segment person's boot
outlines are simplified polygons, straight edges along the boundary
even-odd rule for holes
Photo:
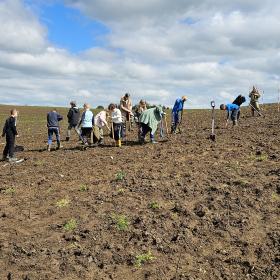
[[[117,140],[116,143],[117,147],[121,147],[122,145],[121,140]]]
[[[70,137],[67,136],[66,138],[66,142],[69,142],[70,138]]]
[[[158,143],[153,137],[151,140],[152,145],[153,144],[157,144]]]
[[[61,149],[62,148],[64,147],[61,145],[61,142],[57,142],[57,150]]]
[[[9,160],[8,156],[3,156],[1,161],[8,161]]]
[[[100,138],[99,142],[98,140],[98,145],[104,145],[104,139],[102,138]]]
[[[49,143],[47,146],[47,151],[50,152],[51,150],[51,145]]]
[[[13,156],[14,157],[11,157],[7,160],[12,163],[17,161],[18,159],[17,158]]]

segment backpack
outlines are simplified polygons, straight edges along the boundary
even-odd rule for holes
[[[244,103],[246,102],[246,98],[244,96],[240,95],[233,101],[233,104],[235,104],[239,106],[240,106]]]

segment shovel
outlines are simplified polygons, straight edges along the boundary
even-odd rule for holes
[[[254,109],[254,111],[256,111],[257,112],[259,116],[263,117],[265,116],[258,111],[260,110],[258,110],[250,103],[249,102],[250,107]]]
[[[210,138],[212,141],[216,141],[216,136],[214,132],[215,120],[215,101],[211,101],[212,113],[212,131],[210,137]]]

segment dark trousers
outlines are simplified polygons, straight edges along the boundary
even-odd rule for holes
[[[91,140],[92,127],[82,127],[81,130],[81,137],[82,141],[84,144],[88,144],[89,140]]]
[[[9,156],[10,158],[14,157],[15,143],[15,135],[11,134],[7,134],[6,137],[6,145],[3,152],[3,158],[7,158]]]
[[[175,133],[178,125],[180,123],[181,117],[179,113],[180,112],[172,112],[172,119],[171,132],[174,133]]]
[[[154,135],[152,134],[152,130],[147,124],[141,123],[140,124],[140,139],[142,140],[139,140],[143,142],[147,134],[150,133],[150,139],[153,140],[154,140]]]
[[[234,110],[230,112],[228,116],[228,118],[229,118],[234,122],[236,122],[238,119],[240,112],[240,110]]]

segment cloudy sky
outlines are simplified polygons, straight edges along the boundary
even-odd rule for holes
[[[171,105],[178,96],[185,95],[189,96],[188,108],[209,107],[210,100],[214,99],[218,102],[229,102],[238,94],[248,94],[249,88],[254,84],[264,92],[263,102],[276,102],[280,78],[280,0],[237,0],[233,1],[213,0],[140,0],[49,0],[0,0],[0,103],[11,104],[46,105],[68,105],[69,100],[74,99],[81,103],[88,100],[93,106],[106,105],[110,102],[118,102],[122,94],[129,91],[132,95],[134,103],[143,98],[152,103]]]

